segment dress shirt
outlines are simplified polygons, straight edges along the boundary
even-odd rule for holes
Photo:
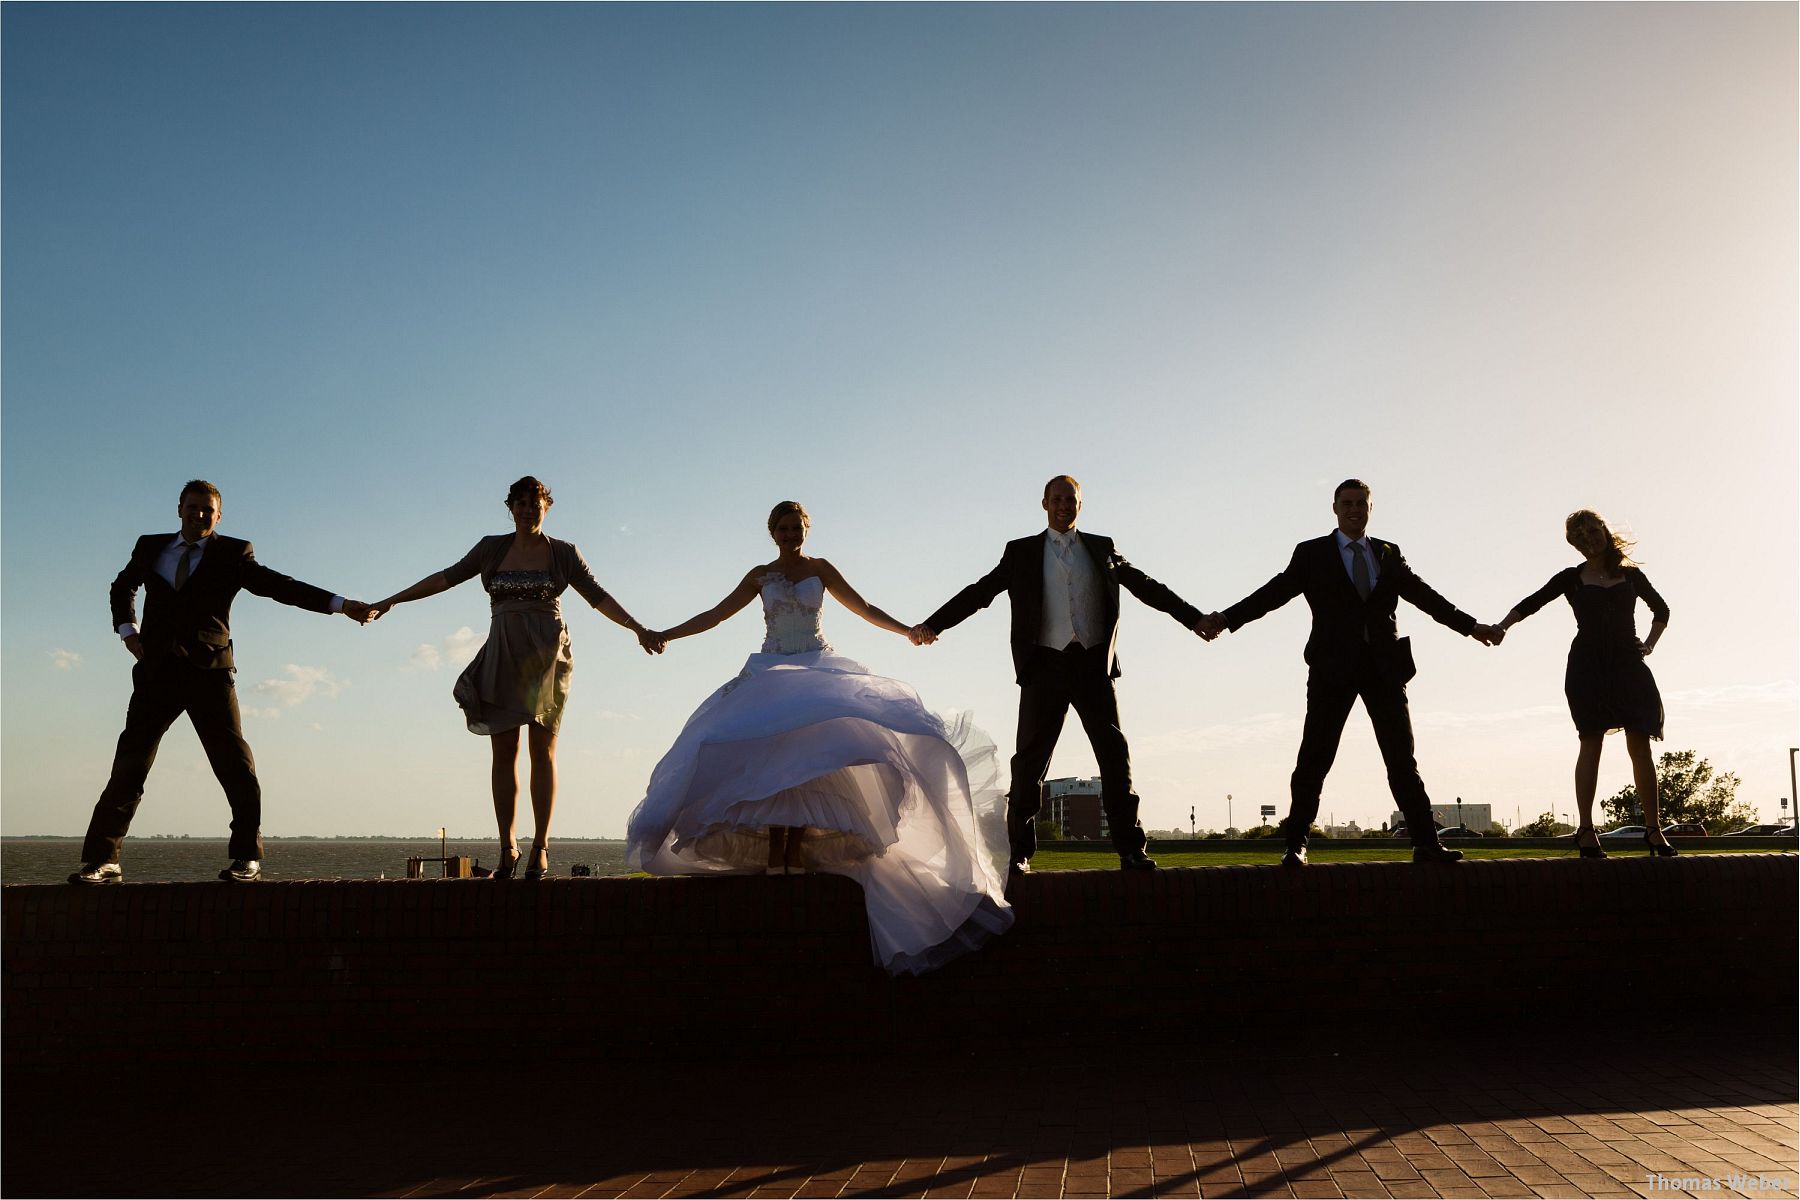
[[[190,563],[189,578],[199,568],[211,539],[211,534],[195,543],[189,543],[178,533],[160,552],[154,567],[157,574],[172,587],[175,586],[177,566],[183,554],[189,552],[190,547],[197,547],[199,552]],[[138,631],[133,623],[125,623],[118,626],[116,632],[122,640],[136,635]],[[344,603],[344,597],[333,595],[330,610],[334,614],[341,611]]]
[[[1379,567],[1372,548],[1366,535],[1362,538],[1354,540],[1362,546],[1371,592],[1379,583]],[[1336,530],[1333,535],[1336,540],[1342,561],[1348,576],[1354,581],[1353,555],[1349,548],[1353,540],[1340,530]]]
[[[1074,641],[1089,648],[1098,644],[1101,610],[1098,574],[1092,559],[1075,530],[1063,534],[1051,528],[1047,533],[1043,569],[1043,613],[1039,644],[1059,651]]]

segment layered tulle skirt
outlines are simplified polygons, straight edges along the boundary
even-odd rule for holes
[[[763,871],[767,862],[770,827],[807,827],[801,856],[808,869],[846,875],[862,885],[875,959],[891,973],[923,973],[977,947],[1009,927],[1014,916],[1003,895],[1008,846],[995,746],[963,716],[927,711],[910,685],[870,673],[863,665],[829,650],[790,655],[752,654],[742,673],[710,696],[696,711],[652,774],[646,796],[630,817],[626,863],[656,875]]]

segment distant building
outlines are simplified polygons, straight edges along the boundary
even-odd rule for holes
[[[1348,823],[1343,825],[1327,825],[1324,830],[1326,836],[1335,839],[1360,839],[1366,831],[1360,828],[1354,820]]]
[[[1453,802],[1445,804],[1432,804],[1431,811],[1438,827],[1447,828],[1456,826],[1460,823],[1477,832],[1485,832],[1493,828],[1493,823],[1490,804],[1464,803],[1460,805]],[[1389,828],[1404,826],[1405,815],[1397,811],[1390,816]]]
[[[1101,781],[1097,778],[1061,778],[1045,781],[1041,789],[1042,807],[1038,819],[1054,821],[1060,826],[1064,839],[1108,840],[1110,833],[1101,800]]]

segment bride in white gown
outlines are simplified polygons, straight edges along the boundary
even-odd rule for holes
[[[909,636],[909,628],[861,598],[829,562],[801,554],[810,521],[800,504],[787,500],[771,511],[768,528],[780,551],[774,562],[753,569],[719,605],[653,637],[664,642],[708,630],[761,596],[767,628],[762,652],[750,656],[742,672],[703,701],[654,770],[645,796],[629,818],[627,864],[654,874],[766,871],[770,875],[824,871],[854,878],[863,888],[875,959],[890,973],[923,973],[975,948],[1010,927],[1014,915],[1003,894],[1008,846],[994,744],[962,716],[941,717],[925,708],[912,688],[836,653],[821,634],[820,611],[827,591],[851,611],[887,631]]]

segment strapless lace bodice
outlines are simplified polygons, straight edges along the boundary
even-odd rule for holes
[[[824,590],[823,580],[817,576],[808,577],[797,584],[791,583],[778,572],[770,572],[763,577],[761,594],[764,610],[766,635],[761,652],[776,654],[797,654],[830,650],[831,646],[823,639],[820,619]]]

